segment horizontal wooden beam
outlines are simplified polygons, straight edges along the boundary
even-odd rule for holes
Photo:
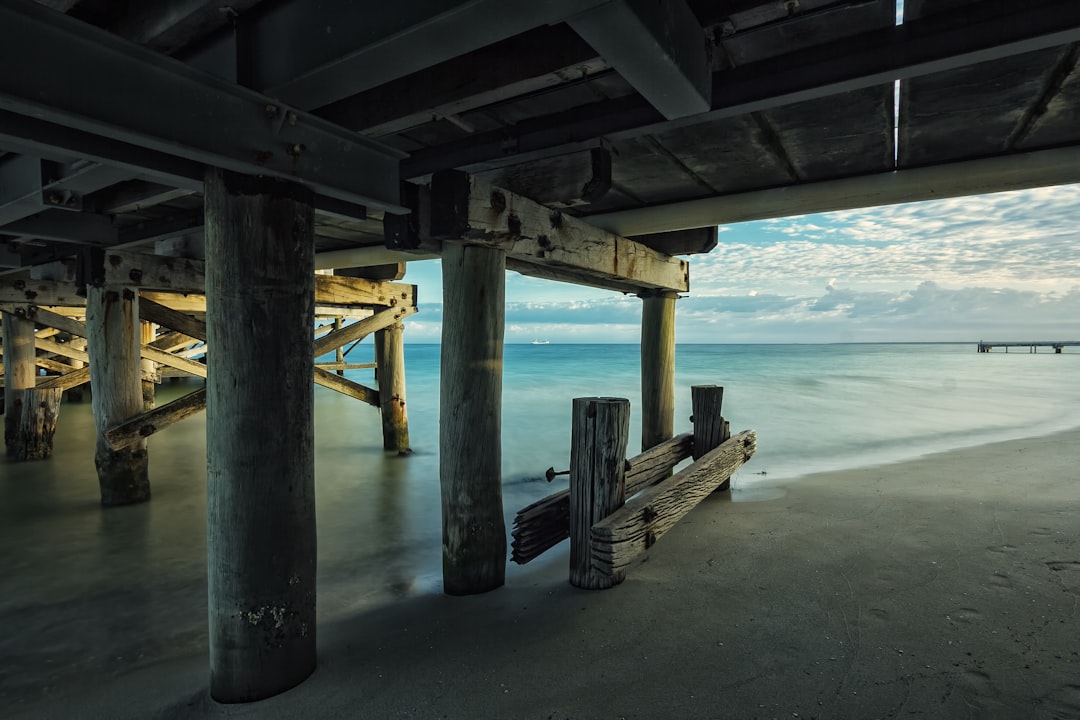
[[[378,391],[335,374],[318,367],[314,367],[314,382],[319,385],[359,400],[375,407],[380,407],[380,401]]]
[[[35,360],[37,366],[51,372],[63,374],[67,373],[75,369],[73,366],[54,360],[40,356],[37,356]]]
[[[592,567],[607,576],[622,571],[639,560],[654,543],[702,500],[716,489],[753,455],[756,449],[756,433],[751,429],[734,436],[702,457],[692,465],[669,478],[644,490],[607,518],[593,526],[591,530]]]
[[[200,388],[179,398],[106,430],[104,437],[114,450],[118,450],[147,437],[205,409],[206,403],[206,388]]]
[[[1074,183],[1080,182],[1080,147],[1073,146],[902,170],[820,182],[772,188],[588,216],[589,222],[613,232],[636,235],[797,215],[966,196]]]
[[[38,350],[71,359],[89,362],[89,354],[84,350],[76,349],[68,344],[56,342],[52,340],[37,338],[35,341],[35,346]]]
[[[73,319],[32,304],[22,303],[18,304],[10,303],[2,303],[0,307],[4,312],[8,312],[48,327],[77,337],[84,338],[86,333],[85,324]]]
[[[417,286],[409,284],[393,282],[380,282],[359,278],[334,275],[317,274],[315,278],[315,292],[316,304],[354,306],[354,305],[388,307],[407,306],[415,307],[417,303]]]
[[[207,365],[161,350],[147,344],[140,347],[140,357],[180,370],[194,376],[207,378]]]
[[[206,323],[187,314],[150,299],[144,295],[139,298],[139,315],[142,320],[155,323],[170,330],[177,331],[196,339],[205,342],[206,338]]]
[[[74,283],[42,280],[0,278],[0,303],[29,303],[37,305],[54,306],[85,306],[86,302],[85,297],[78,296],[77,287]]]
[[[569,278],[588,278],[587,284],[624,291],[629,287],[639,290],[664,289],[684,292],[689,290],[688,262],[667,255],[505,190],[492,187],[482,180],[454,171],[436,174],[432,180],[430,196],[431,208],[428,218],[420,217],[419,222],[428,224],[420,229],[421,240],[425,235],[434,240],[456,240],[503,249],[516,271],[530,274],[535,267],[537,275],[553,277],[561,274]]]
[[[663,232],[632,236],[632,239],[658,251],[670,255],[704,254],[714,249],[718,243],[718,229],[716,225],[705,227],[683,229],[670,232]]]

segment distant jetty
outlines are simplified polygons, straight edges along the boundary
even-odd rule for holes
[[[1003,348],[1007,354],[1010,347],[1025,347],[1029,349],[1029,353],[1036,354],[1039,347],[1048,347],[1053,348],[1055,354],[1061,354],[1065,346],[1080,346],[1080,341],[1021,341],[999,342],[986,342],[980,341],[978,344],[978,353],[986,353],[990,352],[996,348]]]

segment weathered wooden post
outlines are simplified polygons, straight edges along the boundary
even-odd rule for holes
[[[691,421],[693,425],[694,440],[692,458],[697,460],[730,438],[730,425],[722,416],[723,387],[714,385],[691,386],[692,414]],[[722,491],[730,488],[730,480],[726,480],[717,488]]]
[[[135,288],[126,286],[110,286],[89,284],[87,288],[87,308],[86,325],[92,394],[92,406],[97,432],[95,459],[103,505],[110,506],[138,503],[150,499],[146,440],[137,442],[121,450],[113,450],[103,436],[106,430],[141,413],[143,407],[139,359],[140,332],[138,314],[138,297]]]
[[[62,388],[30,388],[21,391],[23,395],[17,435],[14,441],[15,448],[12,457],[16,460],[36,460],[48,458],[52,454],[54,434],[59,413],[61,397],[63,392]]]
[[[209,169],[205,181],[207,329],[208,342],[207,417],[209,633],[212,698],[221,702],[247,702],[265,698],[295,686],[314,670],[316,658],[316,532],[314,486],[312,340],[314,317],[313,192],[300,184]]]
[[[630,410],[629,399],[589,397],[573,399],[572,436],[570,467],[570,583],[577,587],[589,589],[605,589],[622,582],[624,575],[621,571],[608,576],[592,569],[591,548],[591,528],[623,505],[625,492],[624,481]]]
[[[503,362],[505,251],[445,241],[442,254],[443,296],[440,397],[440,474],[442,503],[444,591],[455,596],[484,592],[501,586],[505,581],[506,538],[501,489],[501,407]]]
[[[4,439],[8,457],[16,458],[23,399],[25,390],[34,387],[36,375],[36,357],[33,321],[5,312],[2,316],[3,361],[4,371]]]
[[[678,294],[670,291],[656,291],[642,295],[641,362],[642,420],[642,451],[646,450],[674,436],[675,312],[675,304]]]
[[[384,449],[405,453],[409,451],[409,436],[407,414],[405,402],[405,374],[403,336],[404,324],[399,322],[375,333],[375,351]]]
[[[157,374],[157,363],[152,360],[140,359],[140,365],[143,378],[141,382],[143,405],[144,412],[155,408],[156,383],[151,379],[147,379],[147,376],[152,377]],[[156,334],[156,327],[154,323],[141,321],[141,343],[145,345],[154,341]]]
[[[339,364],[343,364],[345,361],[345,356],[343,347],[339,346],[335,351],[335,361]],[[338,318],[334,318],[333,325],[335,331],[342,329],[343,323],[343,319],[339,317]],[[336,371],[338,376],[344,377],[344,370],[340,368]]]

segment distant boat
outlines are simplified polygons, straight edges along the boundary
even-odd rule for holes
[[[533,345],[545,345],[550,344],[548,340],[535,339],[530,343]]]

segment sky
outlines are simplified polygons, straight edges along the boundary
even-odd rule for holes
[[[968,342],[983,340],[1080,340],[1080,184],[1055,187],[734,224],[719,227],[719,246],[708,254],[689,256],[691,289],[676,305],[676,341],[688,343]],[[633,296],[506,273],[506,343],[534,341],[637,343],[640,336],[641,301]],[[420,312],[407,321],[407,342],[438,342],[441,329],[441,272],[438,261],[410,262],[405,281],[419,284]]]
[[[676,340],[685,343],[975,342],[982,340],[1080,340],[1080,185],[1062,186],[719,226],[719,246],[708,254],[690,256],[690,291],[676,305]],[[637,297],[523,277],[509,271],[506,286],[506,343],[533,341],[637,343],[640,337],[641,302]],[[419,284],[420,312],[407,321],[408,342],[438,342],[441,330],[441,278],[438,260],[410,263],[406,281]],[[897,0],[896,23],[902,22],[903,0]]]

